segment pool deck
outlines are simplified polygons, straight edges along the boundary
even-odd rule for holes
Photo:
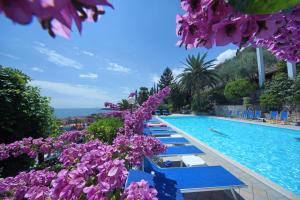
[[[201,157],[206,161],[208,165],[221,165],[233,174],[242,180],[248,187],[245,188],[235,189],[236,194],[240,200],[300,200],[300,197],[271,181],[259,174],[246,167],[224,155],[183,131],[174,126],[169,123],[158,117],[157,118],[162,121],[175,130],[180,134],[181,134],[193,144],[205,152],[205,154]],[[232,195],[228,192],[209,192],[186,195],[184,199],[199,200],[203,199],[218,200],[226,200],[233,199]],[[291,126],[287,125],[271,124],[260,122],[244,120],[228,118],[220,117],[215,117],[221,119],[237,121],[270,126],[284,128],[288,128],[296,130],[300,130],[300,127]],[[196,116],[194,115],[172,115],[175,116]]]

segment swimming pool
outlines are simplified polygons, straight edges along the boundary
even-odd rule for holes
[[[161,117],[162,119],[171,124],[184,131],[195,138],[203,142],[227,156],[269,179],[290,191],[300,195],[300,131],[290,129],[273,127],[261,125],[246,123],[220,119],[212,117],[196,116],[183,117]]]

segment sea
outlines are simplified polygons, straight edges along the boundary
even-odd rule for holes
[[[55,116],[60,119],[63,118],[69,117],[88,116],[92,114],[103,113],[110,112],[110,110],[103,108],[55,108],[54,111]]]

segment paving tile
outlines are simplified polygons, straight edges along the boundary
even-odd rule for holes
[[[252,192],[249,192],[241,190],[240,193],[241,197],[243,197],[243,200],[254,200],[254,197]]]

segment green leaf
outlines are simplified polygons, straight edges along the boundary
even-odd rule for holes
[[[244,13],[253,14],[265,14],[278,12],[278,11],[292,8],[298,4],[300,4],[300,0],[251,0],[229,0],[229,2],[236,10]]]

